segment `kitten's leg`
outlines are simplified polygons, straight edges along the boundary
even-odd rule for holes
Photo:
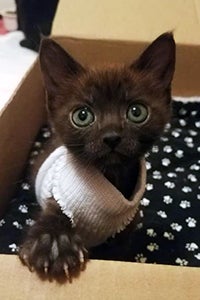
[[[60,279],[65,277],[69,280],[74,276],[78,275],[80,271],[84,269],[87,258],[87,252],[82,243],[81,239],[73,227],[69,218],[61,212],[60,208],[55,201],[51,199],[48,203],[46,209],[41,214],[39,218],[33,226],[29,230],[26,238],[19,251],[19,256],[22,262],[29,267],[30,270],[35,271],[42,277],[46,277]]]

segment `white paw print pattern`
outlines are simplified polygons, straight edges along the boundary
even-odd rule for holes
[[[200,171],[198,170],[200,170],[200,166],[196,164],[194,164],[190,166],[190,170]]]
[[[150,200],[146,198],[143,198],[140,202],[142,206],[148,206],[150,204]]]
[[[182,189],[182,190],[184,193],[188,193],[192,192],[192,189],[188,186],[184,186]]]
[[[173,172],[169,172],[168,174],[167,172],[167,176],[170,178],[177,178],[177,174]]]
[[[8,246],[11,250],[11,252],[16,253],[18,252],[19,248],[15,243],[13,243]]]
[[[147,245],[147,249],[151,252],[153,252],[159,250],[159,245],[156,243],[149,243],[151,244]]]
[[[184,200],[182,200],[179,205],[180,207],[184,209],[192,207],[191,206],[191,205],[190,201]]]
[[[25,190],[30,190],[30,185],[27,183],[22,183],[22,189]]]
[[[188,261],[185,259],[178,258],[175,260],[176,264],[177,264],[181,266],[187,266],[188,265]]]
[[[183,108],[182,107],[179,111],[179,114],[183,116],[186,115],[187,111]]]
[[[192,182],[197,182],[197,179],[195,175],[191,174],[190,174],[186,177]]]
[[[177,167],[175,170],[176,172],[180,172],[180,173],[185,171],[185,168],[181,167]]]
[[[34,220],[29,218],[30,219],[26,219],[26,224],[27,226],[31,226],[36,222]]]
[[[28,213],[28,207],[25,205],[20,205],[18,209],[20,210],[18,211],[21,211],[23,213]]]
[[[5,220],[3,219],[1,219],[0,222],[0,227],[1,227],[5,224]]]
[[[171,163],[170,159],[166,158],[163,158],[162,161],[162,165],[166,167],[170,165]]]
[[[163,198],[163,202],[166,204],[171,204],[173,201],[172,197],[169,195],[165,195]]]
[[[162,178],[161,172],[156,170],[153,172],[153,173],[152,177],[157,180],[161,180]]]
[[[175,183],[170,181],[168,181],[163,184],[169,189],[174,189],[175,187]]]
[[[182,159],[184,155],[184,151],[182,150],[178,150],[175,152],[175,156],[180,159],[181,157]]]
[[[136,227],[138,229],[142,229],[143,227],[143,222],[142,224],[141,222],[137,224]]]
[[[175,237],[174,236],[171,232],[164,232],[163,236],[169,240],[174,240]]]
[[[187,147],[192,148],[194,148],[194,144],[192,143],[187,143],[187,145],[186,143]]]
[[[171,132],[171,135],[176,138],[180,137],[180,133],[178,131],[174,130]]]
[[[200,200],[200,194],[197,194],[197,199]]]
[[[195,122],[195,126],[198,128],[200,128],[200,121],[196,121],[198,122]]]
[[[186,127],[187,123],[184,119],[180,119],[179,122],[180,126],[184,127],[185,125]]]
[[[163,136],[159,139],[164,142],[168,142],[169,141],[168,137],[164,136]]]
[[[35,150],[33,151],[32,151],[30,155],[32,156],[30,157],[38,156],[39,152]]]
[[[152,152],[154,153],[158,153],[159,151],[159,147],[156,145],[155,144],[152,148]]]
[[[22,228],[23,230],[23,226],[17,221],[15,221],[11,224],[14,224],[12,225],[16,227],[16,228],[21,230]]]
[[[147,183],[146,186],[146,190],[149,191],[153,190],[153,184]]]
[[[37,148],[41,148],[42,144],[41,142],[37,141],[34,143],[34,147]]]
[[[145,155],[145,158],[147,158],[151,155],[150,154],[148,151]]]
[[[145,258],[143,253],[140,253],[135,256],[135,260],[136,262],[145,263],[147,261],[147,257],[146,256]]]
[[[200,260],[200,253],[199,253],[195,255],[193,256],[198,260]]]
[[[181,231],[183,227],[181,227],[183,226],[177,223],[173,223],[170,225],[173,230],[179,232]]]
[[[171,146],[170,145],[166,145],[165,147],[164,145],[163,151],[167,153],[171,153],[173,150]]]
[[[164,132],[168,132],[169,130],[170,128],[171,130],[171,125],[172,124],[168,123],[165,125]]]
[[[192,116],[196,116],[197,115],[197,111],[192,111],[191,114]]]
[[[198,132],[194,130],[188,130],[188,132],[191,136],[195,137],[193,136],[197,136]]]
[[[193,217],[189,217],[185,220],[188,226],[188,227],[192,228],[196,227],[196,223],[197,223],[196,219],[192,218]]]
[[[35,161],[36,160],[32,159],[30,161],[29,159],[29,164],[32,165],[34,165]]]
[[[146,163],[146,167],[148,171],[149,170],[151,169],[151,164],[148,160]]]
[[[161,211],[156,212],[158,213],[156,214],[162,218],[167,218],[167,215],[165,211],[159,210]]]
[[[191,137],[186,137],[184,140],[186,144],[187,147],[192,148],[194,147],[193,138]]]
[[[45,131],[43,134],[44,139],[45,138],[49,138],[51,136],[51,132],[49,131]]]
[[[193,143],[193,138],[191,137],[186,137],[185,136],[184,141],[187,145],[187,143],[190,143],[188,144]]]
[[[148,228],[146,232],[147,235],[151,237],[156,237],[157,235],[157,234],[153,228]]]
[[[185,247],[188,251],[194,251],[198,249],[199,248],[197,244],[193,242],[191,243],[187,243]]]
[[[142,219],[144,217],[144,213],[143,210],[140,209],[139,214]]]

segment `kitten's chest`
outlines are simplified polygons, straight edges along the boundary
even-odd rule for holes
[[[128,166],[124,166],[113,168],[111,167],[105,171],[104,176],[121,192],[126,199],[130,199],[130,198],[133,194],[138,178],[139,170],[139,164],[138,162],[134,162]]]

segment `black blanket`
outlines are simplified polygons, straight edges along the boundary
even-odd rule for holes
[[[173,115],[171,124],[168,124],[163,135],[147,156],[147,167],[148,171],[146,191],[141,201],[140,212],[141,218],[138,224],[135,232],[133,232],[129,240],[121,245],[117,239],[111,239],[106,243],[95,249],[92,253],[93,258],[115,259],[151,263],[157,263],[187,266],[200,266],[200,103],[191,103],[173,102]],[[16,198],[12,200],[5,216],[0,222],[0,253],[16,253],[24,232],[24,228],[33,224],[34,213],[38,210],[38,206],[31,192],[28,184],[24,181],[20,186],[18,194]],[[49,138],[49,133],[47,128],[43,128],[33,148],[32,156],[37,155],[37,151],[44,139]],[[32,163],[32,157],[29,162]]]

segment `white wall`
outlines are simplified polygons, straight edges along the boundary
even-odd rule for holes
[[[15,8],[15,4],[14,0],[0,0],[0,11],[8,8],[10,9],[11,8]]]

